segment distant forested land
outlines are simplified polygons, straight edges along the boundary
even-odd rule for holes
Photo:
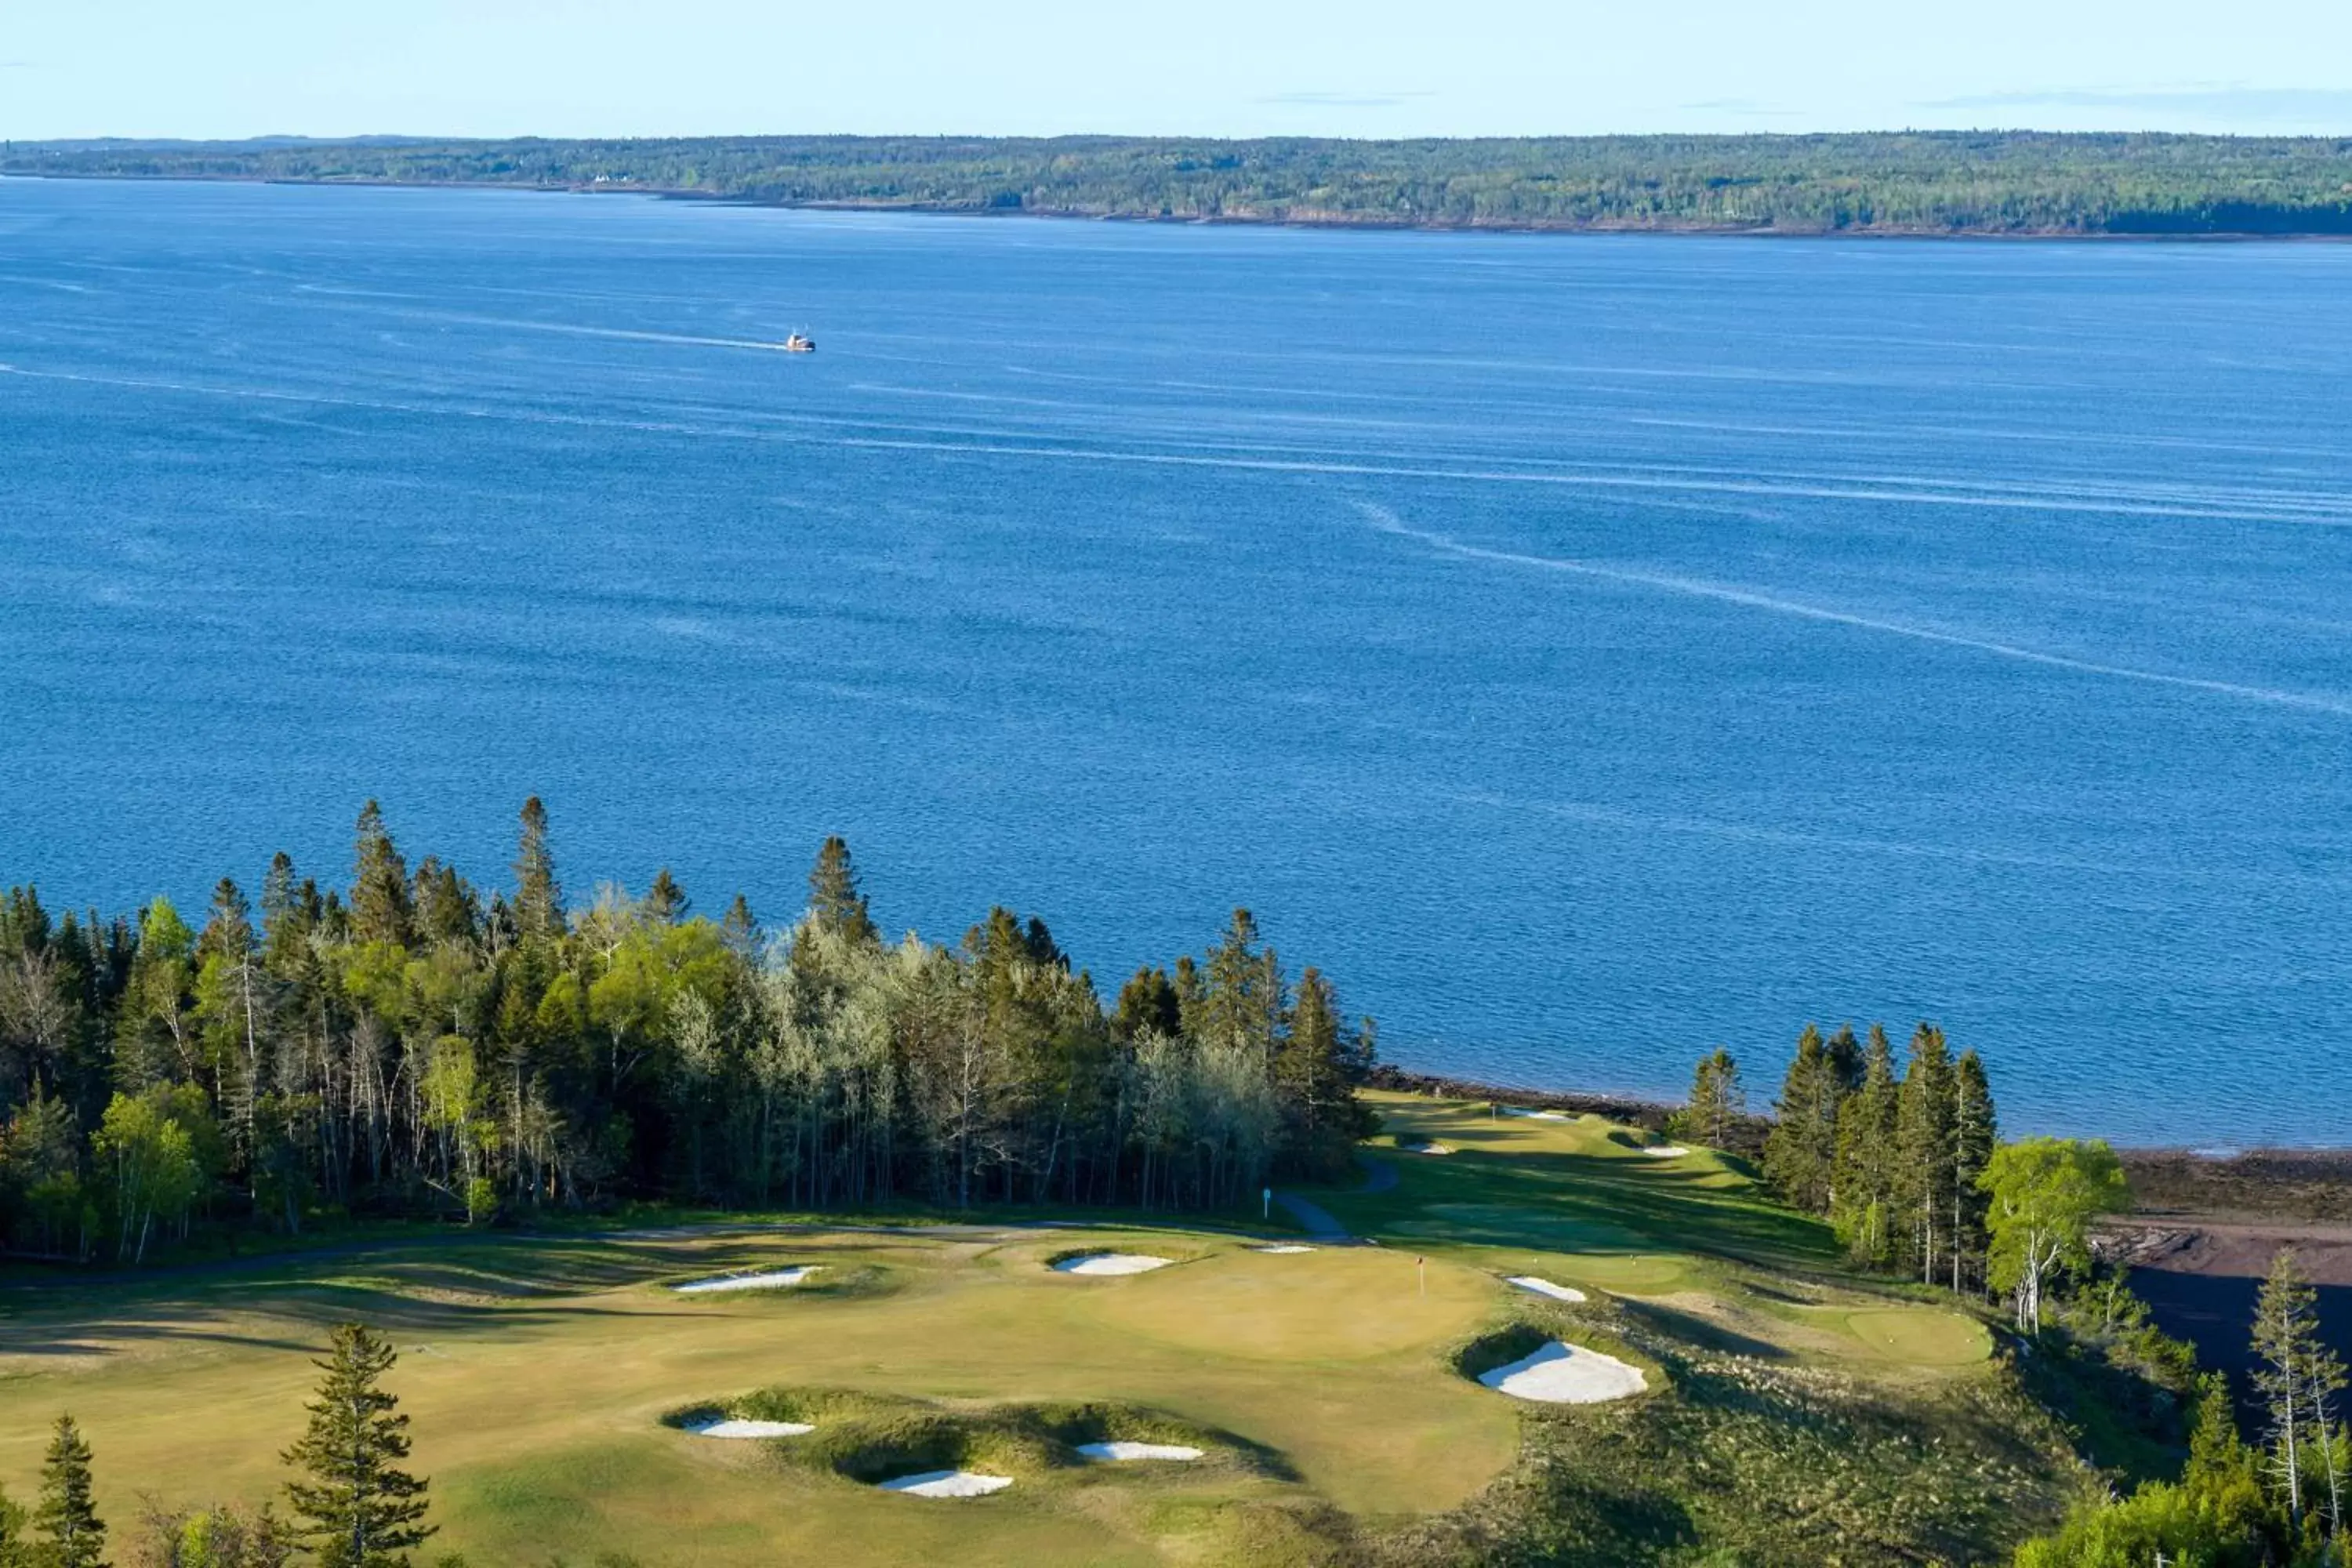
[[[1864,234],[2352,236],[2352,138],[2234,138],[2148,133],[1893,132],[1798,136],[1672,136],[1418,141],[774,137],[585,141],[553,140],[14,143],[0,151],[0,174],[455,184],[651,192],[768,204],[1135,218],[1357,226]]]

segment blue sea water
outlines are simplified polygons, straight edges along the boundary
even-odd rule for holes
[[[1767,1099],[1801,1024],[1935,1019],[1990,1059],[2007,1126],[2197,1144],[2351,1140],[2352,249],[2333,246],[1885,243],[1338,233],[855,216],[522,194],[0,181],[0,875],[66,905],[201,900],[225,872],[254,886],[273,850],[341,879],[358,804],[378,795],[403,845],[500,883],[520,798],[544,795],[572,889],[672,868],[705,910],[743,889],[765,916],[788,918],[819,837],[847,834],[885,925],[951,939],[997,900],[1040,913],[1101,982],[1208,942],[1234,902],[1249,903],[1289,963],[1323,965],[1401,1062],[1501,1080],[1673,1094],[1698,1051],[1728,1043]],[[810,357],[764,347],[797,328],[820,341]]]

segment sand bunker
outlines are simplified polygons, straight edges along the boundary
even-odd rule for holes
[[[781,1288],[797,1285],[822,1266],[795,1266],[759,1273],[717,1277],[672,1286],[676,1293],[704,1293]]]
[[[1517,1398],[1543,1403],[1591,1404],[1622,1399],[1644,1391],[1647,1379],[1641,1369],[1602,1353],[1555,1341],[1547,1343],[1527,1356],[1480,1375],[1478,1380],[1483,1385]]]
[[[683,1429],[694,1436],[717,1438],[768,1438],[803,1436],[814,1430],[814,1425],[793,1422],[722,1418],[688,1425]]]
[[[1097,1461],[1129,1461],[1150,1460],[1186,1461],[1195,1460],[1202,1457],[1202,1450],[1195,1447],[1117,1440],[1079,1445],[1076,1451],[1087,1459]]]
[[[1690,1153],[1689,1148],[1678,1145],[1644,1146],[1640,1152],[1644,1156],[1662,1159],[1678,1158]]]
[[[1114,1253],[1097,1253],[1063,1259],[1051,1265],[1055,1270],[1071,1274],[1092,1276],[1129,1275],[1143,1273],[1167,1266],[1174,1260],[1150,1255]]]
[[[1577,1289],[1538,1277],[1521,1276],[1508,1278],[1506,1282],[1522,1290],[1567,1302],[1584,1302],[1589,1299],[1584,1292]]]
[[[1551,1121],[1566,1121],[1570,1119],[1567,1114],[1557,1110],[1529,1109],[1506,1106],[1501,1109],[1504,1116]]]
[[[1312,1246],[1294,1243],[1263,1245],[1250,1249],[1255,1252],[1270,1255],[1292,1255],[1308,1253],[1317,1249]]]
[[[939,1470],[912,1475],[879,1483],[879,1489],[926,1498],[962,1498],[986,1495],[1006,1489],[1013,1484],[1013,1479],[959,1470]]]
[[[1449,1155],[1455,1152],[1450,1146],[1432,1142],[1423,1142],[1402,1145],[1405,1152],[1427,1155]]]

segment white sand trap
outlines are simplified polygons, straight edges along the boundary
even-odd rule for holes
[[[1508,1277],[1506,1282],[1522,1290],[1567,1302],[1583,1302],[1589,1300],[1585,1292],[1537,1276]]]
[[[1546,1110],[1532,1110],[1525,1108],[1506,1106],[1502,1108],[1504,1116],[1559,1121],[1569,1120],[1568,1116],[1560,1111]]]
[[[1554,1341],[1527,1356],[1482,1374],[1478,1380],[1484,1385],[1517,1398],[1544,1403],[1592,1404],[1622,1399],[1644,1391],[1647,1379],[1641,1369],[1605,1354]]]
[[[1440,1156],[1452,1154],[1455,1151],[1449,1146],[1435,1142],[1423,1142],[1404,1146],[1406,1152],[1427,1155]]]
[[[1691,1151],[1685,1146],[1675,1145],[1644,1146],[1640,1152],[1643,1156],[1660,1159],[1678,1158],[1688,1154]]]
[[[1260,1246],[1250,1248],[1255,1252],[1269,1255],[1292,1255],[1308,1253],[1317,1250],[1314,1247],[1303,1244],[1287,1243]]]
[[[1012,1479],[960,1470],[940,1470],[911,1475],[879,1483],[879,1489],[926,1498],[961,1498],[982,1496],[1009,1488],[1013,1483]]]
[[[1055,1271],[1089,1276],[1109,1276],[1139,1274],[1167,1266],[1174,1260],[1150,1255],[1114,1253],[1100,1253],[1063,1259],[1051,1266]]]
[[[1203,1450],[1194,1447],[1117,1440],[1079,1445],[1076,1451],[1087,1459],[1097,1461],[1132,1461],[1148,1460],[1189,1461],[1202,1458]]]
[[[672,1287],[676,1293],[704,1293],[782,1288],[797,1285],[823,1266],[795,1266],[760,1273],[727,1276],[692,1281]]]
[[[726,1418],[689,1425],[684,1429],[692,1435],[704,1437],[745,1439],[782,1437],[803,1436],[814,1431],[815,1426],[807,1423]]]

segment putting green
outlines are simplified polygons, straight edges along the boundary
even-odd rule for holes
[[[1950,1311],[1921,1306],[1863,1310],[1847,1313],[1843,1320],[1848,1331],[1874,1358],[1927,1367],[1954,1367],[1985,1361],[1991,1352],[1991,1338],[1982,1324]]]
[[[1461,1334],[1491,1310],[1492,1293],[1486,1275],[1439,1259],[1426,1268],[1425,1291],[1412,1254],[1400,1249],[1328,1247],[1311,1254],[1276,1257],[1240,1251],[1138,1279],[1132,1288],[1100,1294],[1090,1303],[1095,1319],[1109,1327],[1163,1344],[1222,1354],[1290,1362],[1358,1361],[1438,1344]]]

